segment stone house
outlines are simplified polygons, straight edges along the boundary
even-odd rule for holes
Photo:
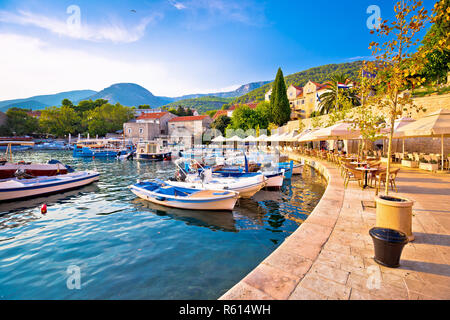
[[[153,112],[151,113],[144,113],[142,114],[134,120],[123,124],[124,129],[123,131],[126,139],[131,140],[135,143],[140,142],[147,141],[151,141],[156,139],[162,136],[167,136],[169,133],[168,122],[172,119],[177,117],[169,112]]]
[[[178,143],[184,140],[184,143],[191,143],[202,144],[202,139],[203,133],[208,129],[213,121],[210,116],[204,115],[202,116],[193,116],[175,117],[169,120],[168,128],[171,141],[175,143]]]

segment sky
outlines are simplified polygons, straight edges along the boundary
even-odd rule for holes
[[[141,0],[137,1],[101,0],[97,1],[73,0],[68,1],[24,0],[0,0],[0,100],[14,99],[73,90],[89,89],[99,91],[115,83],[130,82],[139,84],[158,96],[174,97],[187,94],[229,91],[247,83],[274,79],[277,70],[280,66],[286,75],[324,64],[350,62],[370,57],[369,43],[377,37],[370,34],[374,15],[379,13],[382,19],[391,19],[394,13],[392,0],[303,1],[271,0]],[[424,0],[426,8],[431,10],[435,0]]]

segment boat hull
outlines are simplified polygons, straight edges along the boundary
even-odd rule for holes
[[[2,188],[0,183],[0,202],[6,201],[27,199],[28,198],[37,197],[50,194],[63,192],[74,189],[80,188],[99,180],[99,173],[91,173],[87,175],[76,179],[64,181],[57,179],[53,179],[56,181],[49,183],[44,183],[21,187],[6,188]]]
[[[151,202],[160,205],[174,208],[190,210],[196,210],[219,211],[229,211],[233,210],[238,198],[234,196],[222,199],[200,200],[195,200],[187,199],[177,200],[171,199],[161,200],[145,191],[138,188],[131,188],[131,190],[134,194],[140,198]]]
[[[166,183],[170,185],[201,190],[225,190],[234,191],[239,193],[239,198],[250,198],[263,188],[266,184],[266,181],[259,181],[252,184],[242,185],[243,186],[236,185],[230,184],[232,185],[220,184],[202,184],[198,183],[180,182],[167,181]]]
[[[171,160],[171,152],[166,152],[168,153],[157,153],[153,154],[139,153],[136,154],[138,160],[153,161],[166,161]]]
[[[295,175],[298,175],[302,173],[303,166],[301,165],[294,165],[292,173]]]
[[[267,180],[265,188],[281,188],[283,184],[284,177],[283,173],[281,173],[279,174],[266,176]]]

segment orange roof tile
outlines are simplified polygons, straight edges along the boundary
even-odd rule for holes
[[[177,122],[190,121],[194,121],[203,120],[210,116],[204,115],[200,116],[189,116],[177,117],[170,120],[168,121],[171,122]]]
[[[165,115],[169,113],[170,112],[154,112],[150,113],[144,113],[140,115],[137,119],[139,120],[146,119],[159,119]]]

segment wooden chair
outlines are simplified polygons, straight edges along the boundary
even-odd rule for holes
[[[344,183],[344,188],[347,188],[349,182],[352,181],[357,181],[362,190],[363,189],[364,181],[364,173],[361,171],[357,170],[354,168],[347,165],[344,165],[345,172]]]
[[[385,186],[386,176],[387,173],[385,169],[383,173],[383,171],[376,175],[376,181],[378,181],[378,185],[377,182],[375,186],[376,190],[376,194],[377,196],[381,187],[381,182]],[[391,189],[395,191],[396,192],[398,192],[395,181],[398,173],[400,170],[400,168],[396,168],[391,171],[389,177],[389,182]]]

